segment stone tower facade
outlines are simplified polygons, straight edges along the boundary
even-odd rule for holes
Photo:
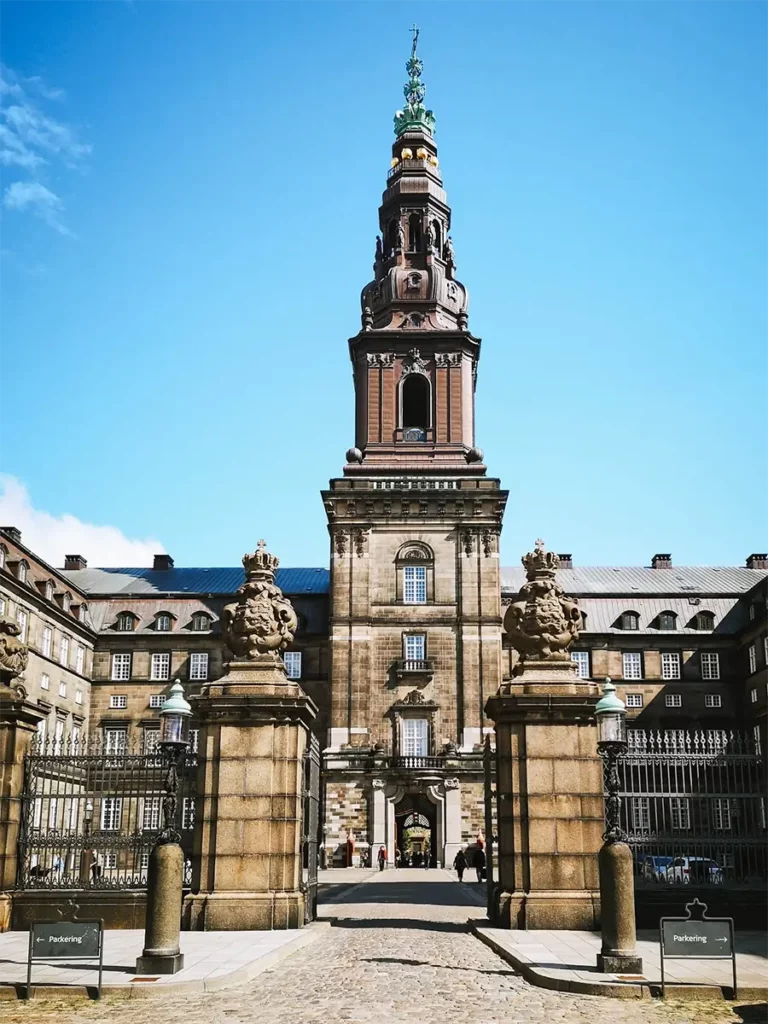
[[[486,728],[485,703],[502,682],[501,603],[498,541],[507,494],[486,473],[482,451],[475,445],[475,392],[481,342],[468,329],[468,293],[458,279],[447,204],[433,132],[435,116],[423,106],[422,66],[414,47],[407,65],[406,107],[395,116],[395,143],[379,216],[373,279],[361,292],[362,327],[349,343],[355,386],[355,445],[348,451],[343,473],[323,492],[331,543],[331,716],[326,764],[326,863],[343,863],[355,849],[355,863],[369,847],[387,847],[391,863],[406,827],[424,826],[432,863],[452,862],[453,851],[483,828],[481,746]]]

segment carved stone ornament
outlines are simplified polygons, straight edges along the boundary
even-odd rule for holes
[[[368,537],[367,536],[367,531],[361,528],[354,529],[354,536],[355,552],[357,557],[361,557],[365,554]]]
[[[427,703],[423,694],[419,691],[415,689],[411,691],[399,701],[400,704],[411,705],[422,705]]]
[[[394,360],[394,353],[368,353],[367,360],[369,367],[376,367],[387,368],[393,366]]]
[[[265,541],[259,540],[256,552],[243,556],[243,564],[246,571],[246,581],[237,591],[238,601],[225,607],[222,614],[222,632],[225,643],[235,656],[242,659],[254,660],[263,655],[272,654],[276,655],[293,641],[297,625],[297,617],[291,604],[273,582],[279,559],[267,551]]]
[[[384,790],[386,787],[386,780],[382,779],[372,779],[372,788],[375,790]]]
[[[474,547],[474,541],[473,534],[469,531],[464,531],[462,534],[462,541],[465,554],[468,556],[472,554]]]
[[[413,373],[427,374],[426,363],[420,356],[419,348],[412,348],[403,360],[402,367],[402,372],[403,376]]]
[[[345,555],[347,547],[347,533],[343,530],[337,530],[334,535],[336,551],[341,558]]]
[[[519,600],[512,603],[506,612],[504,626],[513,646],[524,659],[569,661],[568,648],[578,637],[582,622],[581,615],[575,600],[565,597],[562,588],[555,582],[555,572],[559,564],[558,555],[545,550],[543,541],[537,539],[534,551],[522,557],[528,582],[521,588]]]
[[[459,351],[455,353],[438,353],[435,357],[435,363],[438,368],[457,367],[461,365],[462,355]]]
[[[27,666],[29,653],[27,645],[17,638],[21,635],[21,628],[15,623],[3,617],[0,621],[0,674],[6,678],[6,682],[24,672]]]
[[[460,782],[458,778],[446,778],[444,781],[444,788],[447,790],[456,790],[460,788]]]

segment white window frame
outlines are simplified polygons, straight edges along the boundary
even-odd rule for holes
[[[722,831],[730,831],[731,827],[731,810],[729,798],[714,798],[712,809],[712,828]]]
[[[103,861],[102,865],[103,869],[110,870],[118,869],[118,855],[117,851],[108,851],[103,854]]]
[[[20,629],[19,640],[25,643],[27,639],[29,616],[25,608],[17,608],[16,621]]]
[[[77,673],[82,675],[84,671],[85,653],[85,649],[79,644],[76,649],[76,663],[75,670]]]
[[[763,638],[764,656],[764,664],[768,667],[768,636]]]
[[[682,708],[682,694],[665,694],[665,706],[668,708]]]
[[[109,708],[113,710],[118,709],[122,710],[127,708],[127,701],[128,699],[126,694],[111,694],[109,701]]]
[[[718,708],[722,707],[722,698],[720,694],[705,694],[705,707],[710,708]]]
[[[62,718],[57,718],[54,729],[54,754],[59,754],[63,753],[64,737],[64,729],[65,723]]]
[[[66,698],[67,694],[67,684],[65,680],[60,680],[59,685],[58,693],[61,698]]]
[[[189,749],[191,753],[197,753],[198,751],[200,728],[191,728],[189,731]]]
[[[757,653],[755,644],[751,644],[748,649],[749,669],[750,674],[757,672]]]
[[[720,680],[720,660],[719,653],[713,652],[701,652],[700,658],[701,664],[701,677],[705,680]]]
[[[40,681],[40,688],[44,690],[50,690],[50,676],[46,673],[42,673]]]
[[[686,797],[672,797],[670,800],[670,814],[671,826],[674,831],[685,831],[690,830],[690,800]]]
[[[210,630],[210,616],[203,612],[196,612],[192,617],[191,627],[193,631],[201,632]]]
[[[154,754],[159,751],[160,731],[158,728],[144,728],[143,733],[143,754]]]
[[[427,604],[427,567],[420,565],[404,565],[403,570],[403,600],[405,604]]]
[[[650,802],[648,797],[632,797],[631,802],[632,828],[633,832],[650,831]]]
[[[639,652],[623,652],[622,657],[623,678],[626,680],[639,680],[643,678],[643,665],[642,654]]]
[[[0,545],[0,569],[4,569],[5,567],[7,552],[7,550],[4,545]]]
[[[131,653],[118,652],[112,654],[111,669],[111,681],[126,681],[130,680],[132,672],[132,657]]]
[[[161,709],[165,700],[165,696],[162,692],[157,694],[151,694],[149,697],[149,707],[153,709]]]
[[[54,830],[57,828],[58,812],[58,798],[54,796],[49,797],[48,810],[48,828]]]
[[[44,596],[47,601],[52,601],[54,594],[54,584],[50,581],[46,581],[44,588]]]
[[[757,703],[758,699],[758,692],[757,688],[752,688],[750,691],[750,703]]]
[[[182,830],[187,829],[193,829],[195,820],[195,797],[183,797],[182,808],[181,826]]]
[[[571,661],[575,663],[577,667],[577,676],[583,679],[587,679],[591,678],[590,663],[590,651],[571,651]]]
[[[155,628],[159,632],[170,632],[172,628],[172,619],[170,613],[159,613],[156,618]],[[167,623],[167,625],[161,625],[161,623]]]
[[[667,680],[681,679],[681,660],[679,652],[663,652],[661,655],[661,669],[662,679]]]
[[[131,612],[122,612],[118,614],[116,626],[117,631],[123,632],[134,631],[136,619]]]
[[[151,655],[150,681],[165,681],[170,679],[171,665],[171,657],[170,652],[158,652]]]
[[[405,633],[403,637],[403,652],[404,660],[409,661],[424,661],[426,658],[426,634]]]
[[[626,693],[626,708],[642,708],[644,704],[644,696],[640,693]]]
[[[40,829],[42,820],[43,798],[41,797],[35,797],[33,803],[33,828]]]
[[[22,559],[17,566],[17,571],[16,575],[19,582],[26,584],[28,579],[28,567],[27,563]]]
[[[401,720],[401,747],[402,755],[418,757],[428,756],[429,750],[429,721],[425,718],[414,718],[406,717]]]
[[[99,811],[100,831],[119,831],[121,827],[123,807],[123,798],[114,796],[105,796],[101,798]]]
[[[144,798],[142,813],[142,831],[156,831],[160,829],[162,817],[162,798],[159,796],[148,796]]]
[[[75,702],[78,706],[83,704],[83,691],[80,689],[76,689],[75,694]]]
[[[51,627],[45,626],[42,631],[41,648],[41,652],[46,658],[51,658],[53,639],[53,631]]]
[[[0,616],[4,616],[6,611],[6,602],[4,598],[0,596]]]
[[[283,656],[283,660],[287,678],[297,680],[302,678],[302,652],[298,651],[286,651]]]
[[[69,636],[62,635],[60,639],[59,656],[59,664],[65,667],[68,667],[70,640]]]
[[[208,652],[194,652],[190,654],[189,669],[189,677],[190,681],[204,681],[208,679],[209,667],[209,656]]]
[[[104,745],[105,753],[109,755],[118,755],[125,754],[127,750],[127,729],[123,728],[105,727],[104,732]]]

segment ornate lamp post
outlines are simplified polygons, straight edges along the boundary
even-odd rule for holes
[[[136,974],[174,974],[183,968],[184,957],[179,948],[184,862],[179,833],[175,828],[179,771],[187,751],[191,708],[185,698],[182,684],[176,679],[168,697],[163,704],[160,714],[160,737],[159,744],[166,771],[162,806],[163,825],[150,856],[148,878],[144,953],[137,959]]]
[[[605,765],[605,808],[606,830],[603,835],[604,843],[598,855],[600,880],[602,949],[597,956],[597,969],[609,973],[642,974],[642,960],[637,954],[634,897],[634,878],[632,853],[627,843],[627,837],[620,825],[620,809],[618,760],[625,753],[627,745],[626,712],[624,704],[617,696],[611,680],[606,678],[602,697],[595,707],[597,725],[598,751]]]

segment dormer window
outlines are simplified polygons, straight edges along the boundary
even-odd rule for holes
[[[25,584],[27,583],[29,566],[27,562],[23,560],[20,560],[17,566],[16,574],[18,581]]]
[[[627,611],[622,614],[619,621],[620,629],[634,631],[639,630],[639,614],[633,611]]]
[[[119,631],[134,631],[136,619],[132,612],[123,612],[118,615],[116,622],[116,629]]]
[[[44,596],[47,601],[52,601],[54,596],[54,583],[50,580],[45,582],[44,587]]]
[[[65,592],[62,596],[62,609],[67,613],[70,611],[72,596],[70,592]]]
[[[205,612],[198,612],[193,615],[191,623],[191,627],[193,631],[208,631],[210,628],[211,619]]]
[[[159,632],[167,632],[172,630],[172,616],[167,612],[161,612],[157,614],[155,621],[155,629]]]
[[[5,568],[7,553],[7,549],[4,545],[0,545],[0,570]]]
[[[714,614],[708,611],[701,611],[695,616],[693,625],[697,630],[710,631],[714,629]]]
[[[658,619],[658,630],[672,630],[676,629],[676,620],[677,616],[674,612],[666,611],[659,614]]]

